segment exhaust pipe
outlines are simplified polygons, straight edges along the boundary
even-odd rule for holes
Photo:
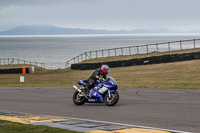
[[[73,88],[79,92],[83,92],[75,85],[73,85]]]
[[[87,98],[87,95],[80,90],[76,85],[73,85],[73,88],[80,93],[85,97]]]

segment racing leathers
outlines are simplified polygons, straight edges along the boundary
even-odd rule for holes
[[[88,84],[86,88],[90,90],[91,89],[96,86],[95,85],[95,84],[97,80],[101,80],[106,81],[106,73],[104,73],[99,67],[98,69],[94,71],[90,77],[89,77],[87,81],[88,81]]]

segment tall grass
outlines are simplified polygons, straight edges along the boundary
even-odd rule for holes
[[[188,61],[171,63],[167,63],[148,65],[135,66],[125,67],[112,68],[108,76],[113,76],[118,83],[120,88],[158,88],[181,89],[200,89],[200,60],[191,60],[193,61]],[[23,74],[0,74],[0,86],[3,87],[46,87],[44,86],[53,87],[71,87],[72,85],[77,83],[77,79],[87,79],[91,75],[94,70],[72,70],[68,69],[62,70],[47,70],[40,68],[36,67],[35,74],[28,74],[24,75],[25,77],[25,83],[20,83],[19,77]],[[7,67],[9,66],[4,66]]]

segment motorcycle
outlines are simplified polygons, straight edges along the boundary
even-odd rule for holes
[[[84,90],[88,83],[87,84],[87,80],[78,80],[78,85],[79,83],[80,87],[78,87],[75,85],[73,85],[73,87],[76,91],[74,92],[73,99],[74,104],[78,105],[82,105],[86,102],[87,103],[106,103],[104,104],[108,106],[112,106],[114,105],[118,102],[119,98],[119,95],[117,89],[118,89],[118,85],[114,78],[109,76],[107,81],[97,80],[96,82],[96,86],[92,89],[90,90],[89,95],[86,95],[84,92]]]

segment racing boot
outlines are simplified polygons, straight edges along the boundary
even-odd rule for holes
[[[88,87],[85,87],[85,89],[84,87],[82,91],[85,95],[86,93],[86,96],[89,96],[90,89],[89,91]]]

